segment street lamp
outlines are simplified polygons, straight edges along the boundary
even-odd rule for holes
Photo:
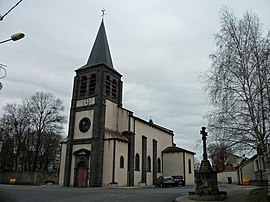
[[[16,41],[21,39],[24,38],[25,34],[20,32],[16,33],[12,35],[11,35],[10,39],[4,40],[5,41],[0,41],[0,44],[7,42],[13,40],[11,41]],[[4,69],[5,65],[0,64],[0,79],[4,78],[7,74],[7,72],[5,68]],[[0,82],[0,90],[1,90],[3,86],[2,82]]]
[[[11,41],[16,41],[21,39],[24,38],[25,34],[20,32],[16,33],[12,35],[11,35],[10,39],[5,40],[0,42],[0,44],[7,42],[13,40]]]

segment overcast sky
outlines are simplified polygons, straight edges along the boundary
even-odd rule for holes
[[[174,131],[174,141],[178,146],[200,154],[201,146],[196,146],[200,138],[200,127],[208,125],[202,118],[208,110],[208,97],[202,92],[201,74],[209,69],[210,65],[209,54],[215,50],[215,43],[213,35],[220,30],[220,9],[225,6],[232,9],[237,17],[241,17],[245,11],[252,11],[258,14],[265,29],[270,29],[270,0],[264,0],[156,0],[46,0],[40,1],[24,0],[0,22],[0,41],[4,40],[14,33],[19,32],[24,32],[26,36],[21,41],[4,43],[0,45],[0,63],[7,66],[8,76],[0,80],[4,85],[0,93],[0,109],[8,103],[19,102],[24,98],[31,96],[37,91],[50,92],[64,101],[65,109],[65,115],[69,117],[69,111],[73,84],[74,70],[86,64],[99,27],[101,22],[101,10],[105,8],[105,26],[114,67],[119,72],[123,75],[124,88],[123,97],[123,107],[133,111],[134,115],[146,120],[152,119],[155,123]],[[0,11],[2,15],[20,0],[0,0]],[[67,135],[67,130],[63,136]]]

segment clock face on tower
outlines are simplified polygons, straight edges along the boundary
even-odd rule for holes
[[[89,99],[84,99],[83,104],[84,106],[88,106],[89,104]]]
[[[91,125],[91,122],[89,118],[85,117],[81,119],[79,123],[79,130],[82,132],[87,132],[89,129]]]

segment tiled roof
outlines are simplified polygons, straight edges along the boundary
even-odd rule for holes
[[[252,162],[253,160],[254,162],[254,158],[255,159],[259,156],[257,154],[255,155],[249,159],[246,160],[245,158],[244,162],[243,160],[240,165],[235,168],[243,167],[248,164]]]
[[[188,153],[195,154],[195,153],[184,149],[179,147],[173,146],[169,146],[171,147],[168,147],[161,152],[164,153],[169,153],[180,152],[184,152]]]
[[[128,142],[128,139],[125,137],[121,135],[122,134],[116,131],[113,131],[108,129],[104,129],[106,130],[104,131],[112,137],[108,139],[119,139],[117,140]]]

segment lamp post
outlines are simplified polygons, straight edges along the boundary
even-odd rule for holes
[[[13,40],[11,41],[16,41],[21,39],[24,38],[25,34],[20,32],[16,33],[12,35],[11,35],[10,39],[7,39],[0,42],[0,44],[7,42]]]
[[[16,33],[12,35],[11,35],[10,39],[5,39],[7,40],[0,41],[0,44],[7,42],[13,40],[11,41],[16,41],[21,39],[25,37],[25,34],[20,32],[19,32],[17,33]],[[7,72],[5,68],[4,69],[5,65],[0,64],[0,79],[4,78],[7,74]],[[3,85],[0,81],[0,90],[2,89]]]
[[[4,40],[5,41],[0,41],[0,44],[7,42],[13,40],[11,41],[16,41],[21,39],[24,38],[25,34],[20,32],[19,32],[17,33],[16,33],[12,35],[11,35],[10,39]],[[0,14],[0,21],[3,21],[4,17],[6,16],[16,7],[23,1],[21,0],[20,0],[11,8],[3,15]],[[4,78],[7,74],[7,72],[3,65],[0,64],[0,79]],[[1,90],[3,86],[2,82],[0,82],[0,90]]]
[[[17,6],[19,6],[17,5],[23,1],[21,0],[18,2],[10,9],[3,15],[0,15],[0,20],[3,21],[4,17],[8,14]]]

